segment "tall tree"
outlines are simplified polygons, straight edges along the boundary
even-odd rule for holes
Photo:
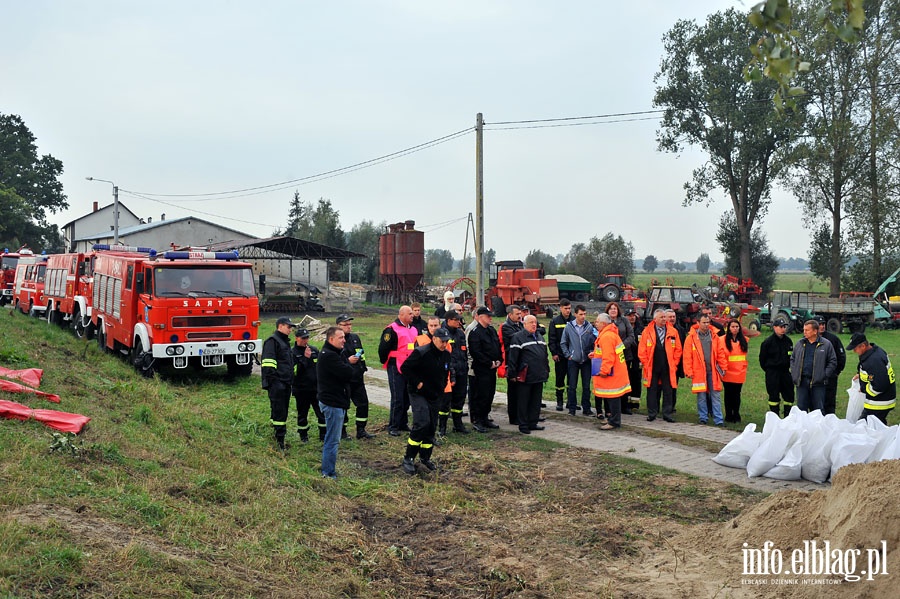
[[[660,69],[653,80],[657,83],[654,105],[664,108],[663,122],[657,136],[659,150],[679,153],[684,146],[698,146],[708,155],[708,162],[694,171],[692,180],[686,183],[684,205],[712,202],[711,190],[722,189],[731,201],[738,234],[740,276],[752,279],[751,243],[753,228],[768,210],[771,183],[784,167],[784,155],[792,138],[793,116],[782,116],[773,111],[769,102],[777,85],[769,80],[746,82],[740,73],[750,58],[749,42],[756,36],[745,16],[732,9],[710,15],[702,27],[691,21],[680,20],[664,37],[665,54]]]
[[[834,252],[835,239],[827,223],[813,231],[809,253],[809,270],[817,277],[824,280],[829,280],[833,278]],[[844,268],[851,257],[839,247],[839,276],[844,275]],[[840,285],[836,294],[832,286],[831,295],[840,295]]]
[[[754,276],[753,281],[767,291],[773,289],[779,264],[778,260],[768,247],[767,237],[757,229],[753,231],[750,243],[750,250]],[[727,212],[721,217],[716,239],[725,258],[723,273],[739,276],[741,271],[740,248],[738,238],[738,228],[732,213]]]
[[[59,178],[63,171],[62,162],[48,154],[38,156],[36,139],[19,115],[8,115],[0,113],[0,213],[5,221],[0,232],[0,240],[4,245],[17,246],[27,243],[31,248],[51,251],[59,248],[59,229],[47,222],[48,212],[52,214],[68,208],[67,198]]]
[[[443,273],[448,272],[453,269],[454,261],[452,254],[450,250],[442,249],[427,249],[425,252],[425,257],[426,265],[431,262],[435,263],[438,272]]]
[[[858,44],[850,45],[818,26],[819,0],[804,0],[795,10],[804,29],[803,39],[808,41],[809,49],[803,53],[811,56],[812,67],[801,79],[809,95],[802,100],[807,112],[804,133],[791,156],[791,166],[785,179],[801,203],[808,227],[821,231],[822,215],[828,216],[831,235],[828,277],[831,295],[839,295],[843,262],[841,258],[842,225],[846,209],[845,202],[854,192],[866,163],[865,129],[857,120],[862,100],[860,88],[862,81],[861,58]]]
[[[351,231],[346,235],[347,241],[346,246],[348,250],[365,254],[368,258],[362,259],[358,258],[351,260],[353,271],[352,281],[357,283],[372,284],[377,282],[380,261],[379,248],[380,233],[387,227],[385,220],[376,226],[371,220],[364,220],[352,227]],[[341,278],[345,278],[344,272],[348,269],[342,268]]]
[[[602,276],[608,274],[623,274],[629,277],[633,272],[633,247],[631,243],[626,241],[620,236],[615,236],[611,233],[607,233],[602,238],[592,237],[588,244],[578,243],[573,245],[564,260],[562,266],[567,273],[577,274],[591,281],[599,281]]]
[[[706,253],[701,253],[697,259],[695,264],[697,272],[703,274],[708,273],[711,261],[709,255]]]
[[[540,268],[542,264],[546,275],[556,274],[558,270],[558,263],[556,258],[538,249],[534,249],[529,252],[526,257],[524,263],[526,268]]]
[[[655,255],[648,255],[644,258],[642,266],[643,270],[647,272],[652,273],[658,268],[659,262]]]
[[[670,272],[674,269],[674,265],[675,263],[674,259],[665,259],[663,263],[664,266],[667,271]]]

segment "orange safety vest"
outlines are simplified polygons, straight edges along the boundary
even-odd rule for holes
[[[391,358],[395,359],[398,372],[402,365],[415,348],[416,339],[418,331],[415,327],[409,326],[405,327],[397,322],[392,322],[390,326],[397,335],[397,349],[391,351],[388,355],[388,359],[383,368],[387,368],[387,365]]]
[[[744,383],[746,380],[748,365],[747,356],[747,352],[742,351],[740,344],[736,340],[732,340],[732,349],[729,351],[723,337],[722,343],[727,356],[727,366],[725,375],[722,381],[732,383]]]
[[[592,376],[592,383],[594,395],[598,397],[609,398],[618,398],[632,392],[627,365],[624,354],[625,347],[618,333],[618,327],[614,322],[603,328],[595,341],[594,351],[588,356],[593,359],[602,359],[600,371],[604,376]]]
[[[685,375],[692,379],[692,393],[707,393],[706,364],[703,348],[698,335],[698,329],[692,328],[685,342],[682,362]],[[710,326],[711,342],[711,349],[713,390],[722,391],[722,377],[719,368],[723,374],[727,367],[727,351],[724,345],[724,339],[716,334]]]

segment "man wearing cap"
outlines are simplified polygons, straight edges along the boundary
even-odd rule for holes
[[[412,476],[416,471],[414,460],[418,456],[421,464],[432,472],[437,468],[431,457],[434,445],[439,403],[443,396],[450,376],[450,354],[445,350],[451,334],[445,329],[441,327],[434,332],[431,343],[416,348],[403,363],[401,371],[406,380],[413,414],[413,422],[402,463],[403,471]]]
[[[462,420],[463,409],[467,393],[468,371],[468,355],[466,341],[466,336],[461,325],[461,317],[454,308],[446,312],[446,319],[443,327],[449,332],[448,349],[450,355],[451,377],[451,390],[443,395],[438,414],[438,430],[441,435],[445,435],[448,417],[452,416],[454,432],[465,434],[469,433]]]
[[[492,320],[491,311],[485,306],[480,306],[476,312],[476,317],[477,324],[469,334],[468,339],[468,348],[472,361],[472,369],[474,373],[475,391],[470,398],[470,412],[475,430],[484,434],[490,428],[500,428],[489,419],[491,407],[496,390],[497,370],[501,363],[502,356],[499,338],[496,330],[491,325]]]
[[[352,366],[360,360],[356,355],[345,357],[342,353],[345,343],[345,333],[339,326],[333,326],[326,329],[326,341],[320,353],[317,365],[318,391],[317,395],[326,423],[326,435],[323,443],[321,467],[322,476],[326,478],[336,478],[336,463],[340,438],[340,431],[346,412],[350,405],[348,385],[354,374]]]
[[[261,384],[263,389],[267,390],[270,401],[270,422],[274,429],[274,436],[279,450],[284,451],[285,447],[286,425],[291,394],[293,375],[293,357],[289,337],[290,332],[295,326],[288,317],[279,317],[276,322],[276,331],[263,343],[261,366]]]
[[[813,318],[819,323],[819,331],[820,335],[831,343],[835,351],[837,362],[837,366],[833,375],[826,381],[825,390],[825,396],[823,410],[823,415],[834,414],[836,410],[836,403],[838,383],[838,379],[846,365],[846,352],[843,344],[837,336],[832,333],[827,331],[825,318],[821,315],[817,315]]]
[[[411,306],[401,306],[396,320],[383,330],[378,350],[379,358],[387,372],[391,395],[390,408],[389,433],[392,436],[399,436],[401,431],[409,431],[408,420],[409,400],[406,381],[401,372],[402,364],[414,349],[418,332],[411,324],[413,317],[413,312]]]
[[[319,440],[324,441],[326,429],[326,423],[318,403],[317,394],[317,379],[316,368],[319,350],[309,344],[310,333],[304,328],[295,328],[295,344],[292,351],[294,361],[293,394],[296,400],[298,415],[298,432],[302,443],[307,443],[309,430],[308,413],[311,406],[317,418],[318,426]]]
[[[539,423],[543,385],[549,378],[549,363],[546,344],[538,328],[537,318],[531,314],[524,316],[523,329],[512,337],[507,358],[507,367],[510,377],[517,377],[516,391],[518,395],[516,403],[517,410],[516,419],[520,433],[530,434],[532,430],[543,430]]]
[[[563,298],[559,302],[560,312],[551,319],[547,336],[547,343],[553,364],[555,379],[556,411],[564,411],[564,394],[566,390],[566,378],[568,370],[568,361],[562,353],[560,345],[562,333],[567,323],[575,318],[571,313],[572,307],[569,299]]]
[[[348,314],[342,313],[336,317],[336,324],[345,332],[345,344],[341,354],[348,359],[352,356],[356,356],[359,360],[353,365],[354,375],[348,385],[348,391],[352,402],[355,407],[356,439],[369,439],[376,436],[366,430],[369,411],[369,402],[364,380],[364,374],[367,368],[364,350],[360,337],[352,331],[352,322],[354,318]],[[346,439],[350,438],[346,431],[347,417],[346,414],[341,438]]]
[[[859,358],[858,368],[854,380],[859,380],[860,390],[865,393],[864,409],[860,417],[864,419],[869,415],[874,415],[887,425],[887,415],[896,405],[896,388],[895,375],[890,361],[885,351],[874,344],[869,343],[865,335],[861,333],[854,333],[846,350],[853,351]]]
[[[759,356],[760,366],[765,374],[765,383],[768,396],[768,402],[769,410],[778,414],[781,401],[784,402],[782,415],[787,417],[794,403],[794,387],[791,379],[790,362],[793,346],[792,340],[786,335],[787,321],[781,317],[772,322],[774,332],[760,345]]]
[[[811,319],[805,322],[803,328],[803,337],[796,344],[791,355],[791,372],[792,380],[797,389],[797,404],[800,409],[807,412],[824,409],[825,387],[827,381],[833,374],[836,368],[837,362],[835,351],[831,343],[827,340],[820,336],[818,322]]]

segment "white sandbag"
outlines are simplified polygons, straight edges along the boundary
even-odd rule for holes
[[[869,436],[877,440],[877,444],[867,459],[866,463],[881,461],[885,459],[896,459],[892,457],[885,457],[887,453],[891,450],[897,439],[897,431],[900,427],[896,426],[888,427],[882,423],[877,417],[869,416],[868,420],[875,420],[882,427],[874,426],[872,427],[879,430],[869,430]]]
[[[761,432],[763,441],[776,434],[781,427],[784,421],[775,413],[771,411],[766,411],[762,432]],[[796,409],[799,412],[795,406],[791,411],[792,415]],[[790,415],[784,419],[786,420],[791,416]]]
[[[788,449],[795,441],[800,431],[796,424],[785,419],[779,427],[768,438],[764,438],[760,446],[749,459],[747,465],[748,477],[761,476],[777,465],[785,455]],[[769,416],[774,414],[770,411],[766,416],[766,427],[769,427],[770,420]]]
[[[832,446],[831,453],[831,461],[832,463],[831,474],[832,479],[836,472],[843,466],[856,463],[864,463],[875,448],[877,444],[877,440],[865,434],[843,434],[838,437]]]
[[[781,480],[799,480],[801,476],[802,457],[808,431],[803,431],[798,435],[796,440],[788,449],[784,457],[779,461],[777,465],[764,474],[764,477]]]
[[[864,405],[865,395],[860,389],[859,383],[859,379],[853,379],[851,388],[847,390],[848,396],[848,402],[846,416],[846,420],[852,422],[856,422],[860,417],[862,413]]]
[[[839,419],[833,415],[827,415],[819,421],[817,426],[809,430],[802,457],[801,472],[801,477],[806,480],[817,483],[824,483],[831,474],[831,448],[836,438],[836,430],[838,426]]]
[[[745,428],[743,432],[729,442],[712,460],[721,465],[736,468],[745,468],[750,457],[758,448],[762,441],[763,434],[755,432],[756,427],[756,423],[749,423]]]
[[[896,429],[895,434],[894,441],[888,445],[881,456],[881,460],[900,459],[900,427],[894,425],[890,430]]]

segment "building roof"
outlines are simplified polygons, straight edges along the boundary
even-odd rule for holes
[[[140,224],[126,227],[120,227],[118,233],[120,238],[126,236],[160,227],[167,226],[188,220],[205,223],[237,234],[240,236],[250,238],[252,235],[202,219],[191,216]],[[109,238],[112,234],[112,230],[105,230],[101,232],[96,232],[90,235],[83,235],[72,241],[78,242]]]
[[[104,206],[100,207],[95,211],[90,212],[83,215],[63,225],[61,228],[64,229],[75,223],[96,213],[102,211],[114,208],[114,203],[111,203]],[[125,210],[135,218],[140,220],[140,218],[135,214],[120,201],[119,204],[120,211]]]
[[[209,246],[209,251],[215,251],[238,250],[241,259],[262,259],[266,258],[283,259],[289,258],[329,260],[356,258],[367,258],[365,254],[333,247],[288,236],[280,236],[263,239],[250,240],[241,242],[222,242]]]

